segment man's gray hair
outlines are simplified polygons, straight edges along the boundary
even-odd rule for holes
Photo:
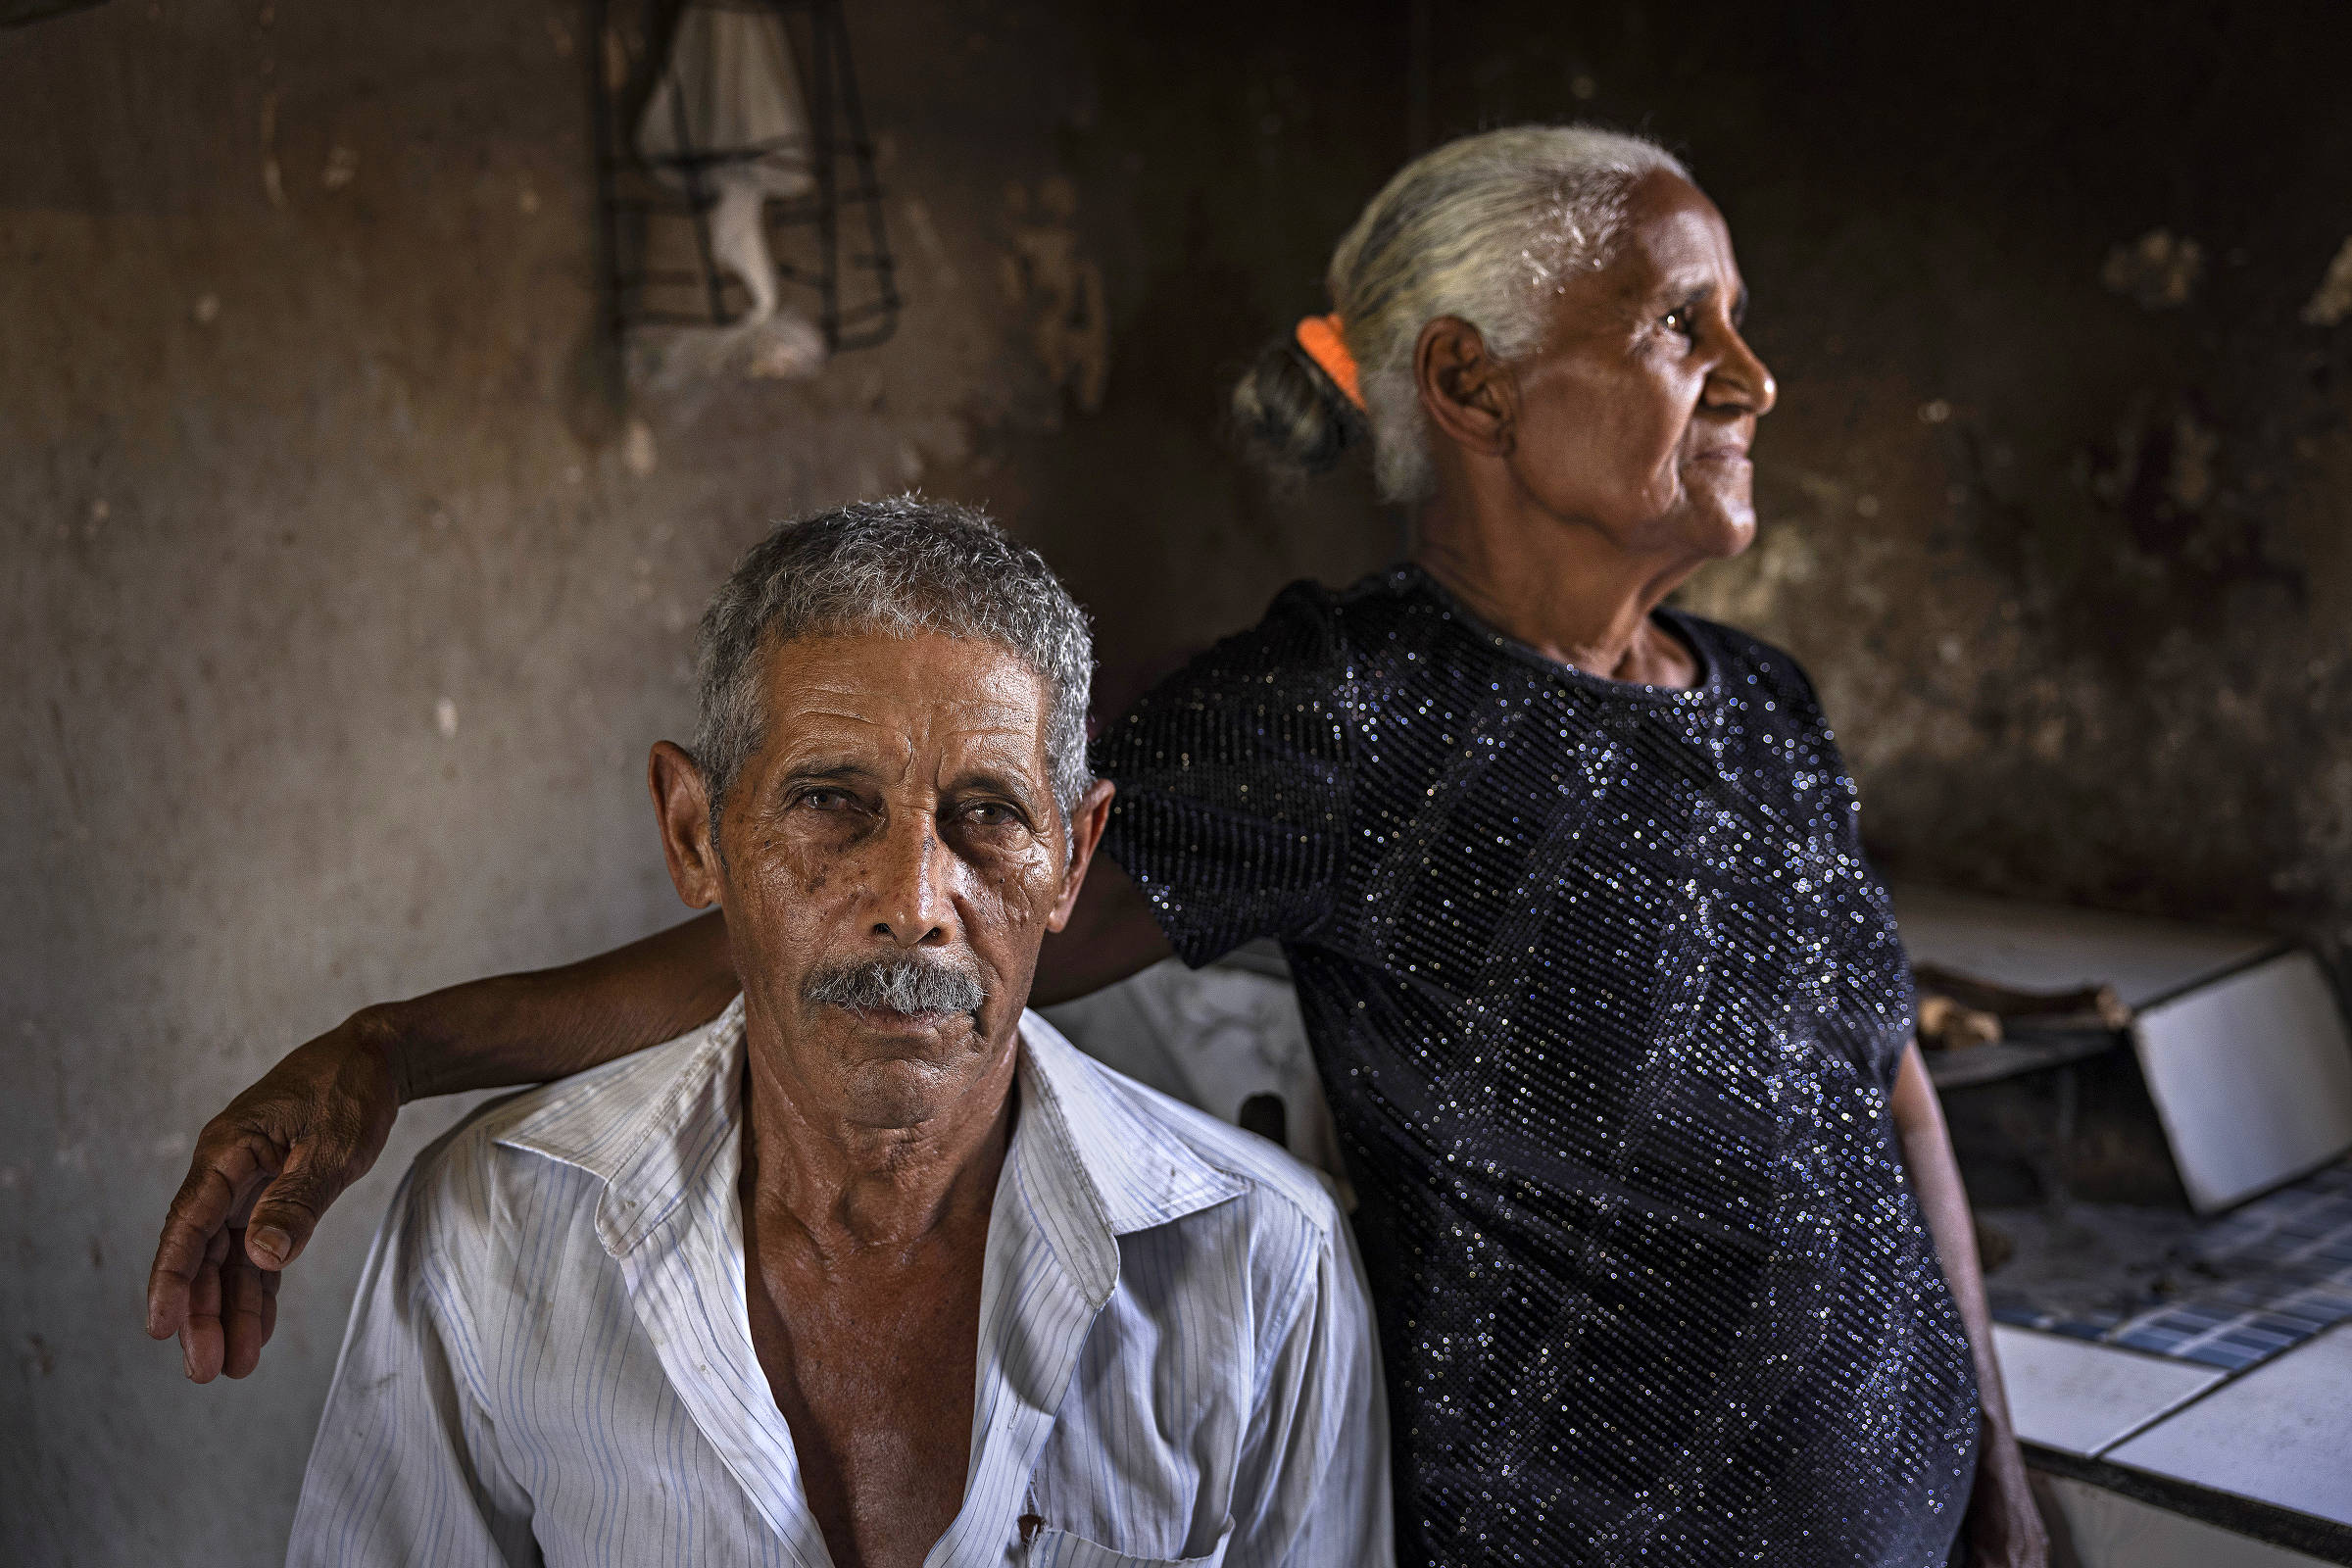
[[[694,752],[710,797],[711,838],[715,847],[725,793],[761,742],[760,655],[803,635],[881,633],[902,638],[924,630],[997,645],[1015,655],[1037,674],[1048,700],[1047,751],[1053,791],[1065,829],[1092,780],[1084,749],[1093,662],[1087,616],[1037,553],[1010,539],[977,510],[909,496],[854,504],[780,524],[743,557],[710,603],[701,621],[699,655],[700,714]]]

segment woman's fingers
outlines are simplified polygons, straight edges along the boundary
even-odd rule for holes
[[[261,1318],[260,1346],[265,1346],[273,1335],[277,1315],[279,1292],[283,1275],[273,1271],[258,1271],[263,1287],[263,1304]]]
[[[178,1334],[189,1378],[205,1383],[223,1370],[239,1378],[252,1372],[274,1324],[276,1273],[302,1253],[321,1214],[380,1154],[400,1102],[399,1084],[381,1042],[371,1040],[357,1020],[351,1020],[290,1053],[208,1125],[167,1216],[148,1283],[147,1328],[157,1339]]]
[[[216,1119],[200,1139],[188,1172],[170,1205],[151,1269],[147,1292],[147,1334],[159,1340],[180,1332],[190,1309],[191,1294],[207,1275],[217,1289],[219,1258],[226,1244],[226,1229],[234,1214],[274,1169],[274,1151],[258,1135]]]
[[[295,1142],[281,1168],[260,1195],[243,1237],[243,1250],[262,1270],[282,1270],[302,1253],[321,1215],[372,1159],[362,1160],[353,1139],[330,1125]]]
[[[221,1370],[224,1353],[221,1317],[223,1292],[222,1271],[231,1235],[224,1225],[213,1233],[189,1280],[185,1312],[178,1329],[186,1377],[199,1384],[210,1383]]]
[[[274,1325],[275,1297],[280,1274],[257,1268],[247,1254],[244,1232],[233,1228],[228,1232],[220,1273],[220,1320],[222,1343],[220,1370],[233,1379],[240,1379],[253,1372]]]

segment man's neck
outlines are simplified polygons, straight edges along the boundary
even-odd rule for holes
[[[889,1117],[906,1125],[876,1127],[798,1084],[778,1065],[789,1058],[750,1029],[747,1048],[743,1203],[747,1328],[771,1394],[791,1431],[808,1502],[833,1561],[847,1568],[911,1568],[922,1563],[962,1506],[980,1364],[979,1340],[990,1219],[1016,1111],[1011,1041],[978,1072],[944,1073],[935,1114]]]
[[[983,1076],[942,1088],[937,1112],[899,1127],[860,1125],[839,1107],[822,1104],[776,1069],[779,1054],[762,1051],[756,1040],[747,1042],[744,1195],[748,1221],[767,1229],[781,1224],[803,1231],[820,1258],[845,1260],[860,1254],[915,1248],[946,1233],[974,1227],[984,1236],[1016,1113],[1014,1087],[1016,1052],[1009,1046]]]

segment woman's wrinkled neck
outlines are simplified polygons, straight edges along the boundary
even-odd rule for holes
[[[1664,557],[1630,554],[1597,529],[1521,507],[1484,505],[1445,482],[1417,515],[1409,558],[1482,621],[1555,662],[1602,678],[1681,689],[1698,677],[1698,665],[1679,640],[1658,627],[1650,612],[1704,561],[1688,555]]]

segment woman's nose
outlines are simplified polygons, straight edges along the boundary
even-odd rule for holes
[[[1711,376],[1717,388],[1717,401],[1731,404],[1758,417],[1769,413],[1777,402],[1777,382],[1769,369],[1737,330],[1727,328],[1725,350]]]

